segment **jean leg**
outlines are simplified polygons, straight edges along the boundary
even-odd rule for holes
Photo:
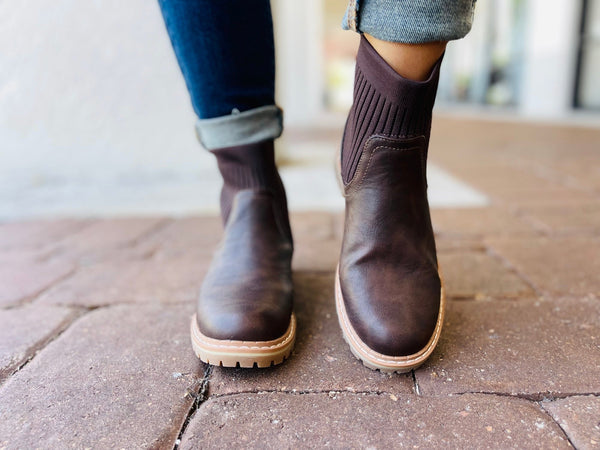
[[[273,27],[269,0],[158,0],[171,41],[189,92],[194,110],[198,117],[197,129],[201,142],[209,149],[254,142],[279,136],[282,127],[281,110],[275,105],[274,94],[275,72]]]
[[[369,34],[379,39],[392,42],[415,43],[420,43],[440,41],[448,41],[462,38],[469,32],[471,28],[476,0],[350,0],[342,25],[344,29],[348,29]]]

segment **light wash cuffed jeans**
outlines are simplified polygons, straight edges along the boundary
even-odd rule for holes
[[[420,43],[455,40],[462,38],[469,32],[471,28],[476,0],[350,0],[342,24],[343,29],[369,34],[380,40],[407,43]]]
[[[189,91],[194,109],[198,117],[196,132],[201,143],[208,150],[254,143],[279,137],[283,130],[283,112],[274,102],[275,66],[272,21],[269,0],[158,0],[179,63]],[[476,0],[350,0],[342,24],[343,28],[371,35],[379,39],[393,42],[418,43],[455,40],[464,37],[470,30]]]

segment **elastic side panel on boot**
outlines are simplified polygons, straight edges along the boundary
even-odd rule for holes
[[[431,114],[436,95],[441,58],[436,62],[428,79],[422,82],[406,79],[396,73],[374,49],[363,36],[359,48],[355,73],[354,100],[347,122],[342,147],[342,176],[344,183],[348,183],[354,175],[366,141],[375,134],[390,137],[410,137],[424,135],[428,141],[431,122]]]

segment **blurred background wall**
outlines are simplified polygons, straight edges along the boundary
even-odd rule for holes
[[[16,2],[0,1],[0,219],[46,215],[71,215],[106,212],[111,214],[199,212],[216,211],[219,186],[212,157],[198,147],[193,130],[195,118],[156,3],[151,0],[56,0],[50,3],[40,0],[23,0]],[[599,126],[600,116],[600,0],[481,0],[477,6],[474,29],[468,37],[448,46],[437,105],[437,113],[509,120],[547,120]],[[339,134],[351,101],[354,58],[359,36],[339,29],[346,0],[272,0],[276,34],[278,102],[284,107],[287,130],[327,129]],[[328,164],[337,144],[323,148],[281,140],[282,153],[301,154]]]
[[[481,0],[477,5],[473,29],[465,39],[450,44],[444,62],[437,103],[439,111],[470,111],[478,113],[505,113],[516,118],[570,120],[597,123],[600,107],[600,0]],[[346,0],[306,0],[302,2],[274,2],[279,48],[279,85],[282,102],[286,105],[288,118],[293,123],[323,123],[323,115],[337,111],[346,112],[351,102],[354,56],[358,39],[339,29],[340,13],[345,8]]]

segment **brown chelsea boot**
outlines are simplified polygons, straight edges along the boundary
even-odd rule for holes
[[[444,314],[444,296],[438,269],[436,251],[427,198],[426,163],[432,109],[435,98],[441,60],[436,63],[428,80],[419,82],[404,79],[385,63],[363,36],[357,57],[354,100],[347,122],[342,145],[341,170],[346,205],[344,234],[336,281],[336,307],[343,334],[353,353],[368,367],[387,372],[405,372],[416,368],[428,358],[439,340]]]
[[[225,226],[224,237],[212,261],[201,288],[196,313],[191,324],[192,343],[197,356],[206,363],[228,367],[267,367],[281,363],[289,357],[295,340],[296,322],[292,309],[291,259],[293,247],[284,189],[275,166],[272,140],[256,144],[213,150],[224,181],[221,198],[221,209]]]

